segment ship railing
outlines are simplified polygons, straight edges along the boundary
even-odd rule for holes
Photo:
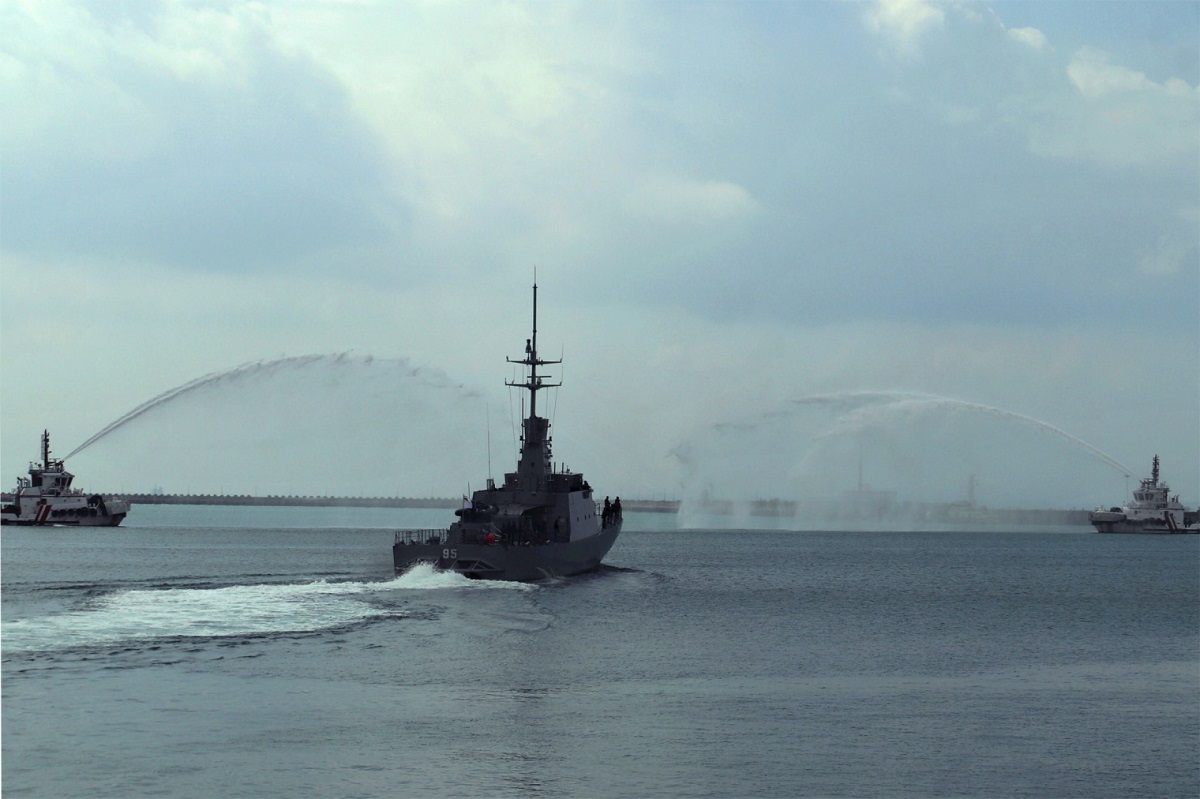
[[[439,545],[445,542],[447,531],[443,529],[412,529],[396,531],[394,543],[398,544],[413,545],[422,544]]]

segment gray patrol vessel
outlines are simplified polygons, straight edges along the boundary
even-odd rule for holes
[[[500,487],[489,476],[486,489],[478,490],[455,513],[459,518],[445,530],[406,530],[397,532],[393,548],[394,567],[398,574],[422,563],[480,579],[526,581],[577,574],[597,569],[617,538],[622,526],[620,502],[599,504],[583,474],[552,469],[549,419],[537,415],[537,392],[560,385],[539,374],[539,367],[562,363],[537,357],[537,285],[533,286],[533,337],[526,342],[525,358],[506,360],[529,368],[525,381],[505,384],[529,391],[529,414],[523,421],[520,456],[516,471],[507,473]]]

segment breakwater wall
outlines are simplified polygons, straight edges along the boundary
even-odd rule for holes
[[[118,496],[134,504],[274,506],[418,508],[455,509],[462,506],[462,498],[366,497],[271,495],[264,496],[213,494],[201,494],[115,493],[111,496]],[[678,511],[679,502],[670,500],[622,500],[623,509],[635,512],[651,512],[674,513]]]
[[[203,494],[114,494],[134,504],[185,505],[281,506],[340,507],[433,508],[456,508],[461,506],[462,499],[440,498],[384,497],[355,497],[276,495],[259,496],[249,495]]]
[[[799,518],[818,523],[863,523],[870,524],[903,521],[922,523],[974,526],[1010,525],[1015,526],[1090,526],[1087,509],[1045,509],[991,508],[958,502],[946,503],[926,503],[895,501],[876,503],[825,501],[795,501],[772,499],[739,503],[712,501],[689,506],[688,510],[717,515],[745,515],[755,517]]]
[[[747,503],[713,502],[690,504],[687,510],[715,516],[736,516],[798,518],[812,522],[867,523],[902,520],[948,524],[1033,526],[1042,525],[1088,525],[1088,511],[1075,509],[1012,509],[971,507],[956,503],[900,503],[884,508],[867,508],[835,503],[802,503],[778,500],[757,500]],[[415,508],[454,509],[462,506],[462,497],[352,497],[297,495],[162,494],[157,493],[113,494],[136,504],[343,507]],[[677,500],[622,499],[623,509],[630,512],[675,514],[681,509],[681,502]]]

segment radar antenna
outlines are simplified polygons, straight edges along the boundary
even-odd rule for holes
[[[537,342],[537,285],[535,280],[533,287],[533,313],[532,336],[526,343],[525,357],[520,359],[506,358],[508,362],[529,367],[528,375],[524,382],[506,381],[507,386],[529,390],[530,404],[528,416],[524,419],[520,459],[517,466],[521,486],[536,490],[551,470],[551,448],[548,433],[550,420],[537,416],[536,398],[539,390],[560,386],[562,382],[547,382],[547,376],[538,375],[538,367],[561,363],[561,360],[547,360],[538,357]]]
[[[532,337],[526,340],[525,357],[521,359],[506,358],[507,362],[529,366],[529,373],[526,382],[506,381],[507,386],[527,389],[530,393],[529,419],[536,417],[536,394],[538,390],[561,386],[561,382],[555,383],[544,382],[545,378],[537,374],[537,366],[560,364],[562,360],[551,360],[539,359],[537,353],[537,283],[533,287],[533,312]]]

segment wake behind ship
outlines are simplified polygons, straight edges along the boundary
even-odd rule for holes
[[[486,489],[477,490],[456,514],[460,518],[445,530],[410,530],[397,532],[393,548],[394,569],[399,573],[423,563],[474,578],[522,581],[573,575],[597,569],[617,538],[623,525],[619,498],[600,507],[592,488],[581,473],[552,469],[549,419],[537,415],[537,392],[562,385],[539,373],[539,367],[562,363],[537,357],[537,288],[534,284],[532,337],[527,340],[524,359],[506,359],[529,368],[525,381],[505,384],[529,391],[529,414],[523,421],[520,455],[516,471],[507,473],[499,488],[489,476]]]
[[[118,526],[127,514],[131,505],[123,499],[107,498],[99,494],[88,494],[72,486],[74,475],[66,471],[63,459],[51,459],[48,431],[44,431],[42,438],[42,463],[30,462],[29,477],[20,477],[11,501],[5,502],[0,510],[0,524],[37,526],[50,525],[95,526]]]

